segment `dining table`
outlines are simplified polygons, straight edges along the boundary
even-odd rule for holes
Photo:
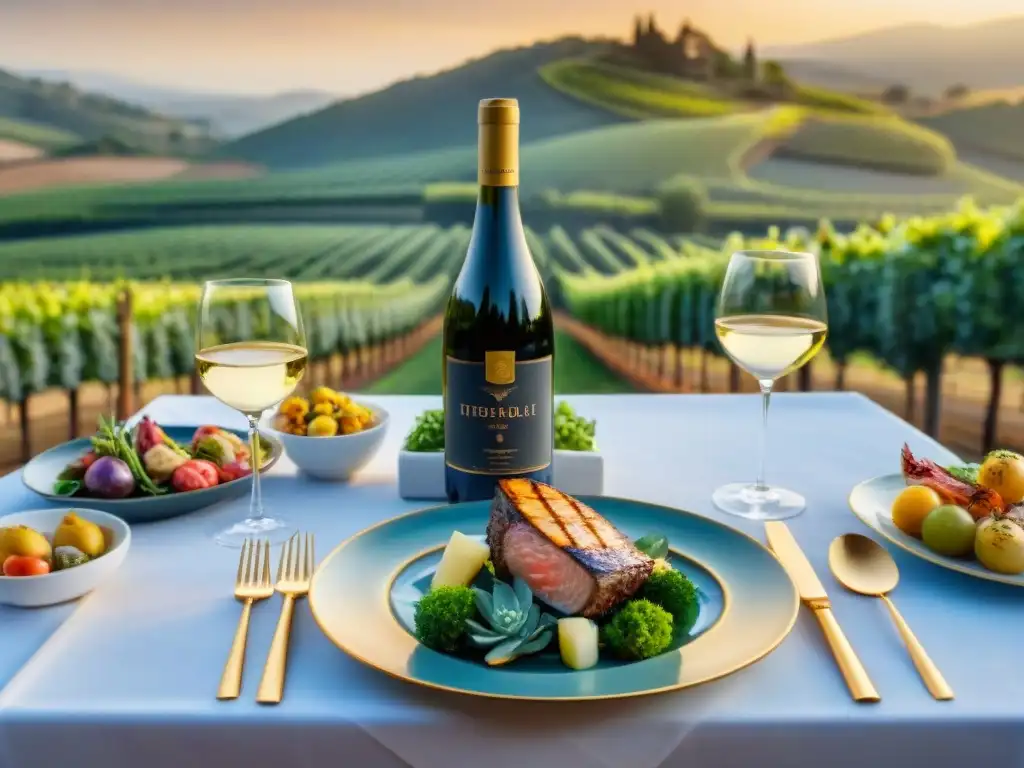
[[[768,437],[767,480],[803,493],[808,507],[786,523],[832,599],[834,614],[882,697],[878,703],[853,702],[814,616],[803,606],[792,630],[771,654],[731,675],[695,687],[629,699],[548,702],[489,699],[424,688],[387,676],[340,651],[320,630],[303,599],[295,611],[284,696],[278,705],[257,704],[254,697],[279,612],[280,596],[256,604],[252,612],[241,696],[224,702],[215,695],[241,609],[232,592],[239,551],[215,545],[213,533],[248,512],[246,496],[172,519],[132,526],[132,546],[122,567],[94,592],[73,603],[34,609],[0,607],[0,768],[204,768],[208,766],[337,766],[341,768],[530,768],[534,766],[617,768],[772,766],[791,768],[1024,766],[1024,667],[1017,666],[1018,641],[1024,636],[1024,590],[939,567],[883,542],[900,566],[900,582],[891,597],[956,694],[953,701],[936,701],[925,688],[882,602],[845,591],[828,570],[829,543],[843,532],[871,533],[848,509],[849,491],[866,478],[898,472],[901,446],[945,464],[958,460],[951,451],[861,394],[846,392],[773,394]],[[707,516],[765,542],[764,524],[720,513],[711,502],[712,491],[723,483],[753,478],[762,415],[760,396],[740,394],[559,395],[585,418],[594,420],[604,467],[604,494],[655,503]],[[345,483],[304,478],[285,455],[262,480],[267,511],[316,536],[319,561],[343,540],[379,521],[443,501],[402,500],[397,489],[398,453],[418,413],[441,406],[440,396],[365,396],[389,412],[386,438],[371,462]],[[167,395],[148,402],[143,412],[164,425],[216,424],[243,430],[244,417],[211,397]],[[0,479],[0,514],[56,506],[33,494],[16,471]]]

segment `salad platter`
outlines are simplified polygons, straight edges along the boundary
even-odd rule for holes
[[[689,687],[729,674],[768,655],[792,630],[798,611],[797,591],[779,562],[762,544],[740,532],[696,514],[637,501],[599,496],[572,497],[553,487],[523,479],[501,480],[494,499],[428,508],[385,521],[340,544],[318,567],[309,591],[310,608],[323,633],[345,653],[389,675],[421,686],[483,697],[540,700],[582,700],[638,696]]]
[[[249,493],[251,470],[247,435],[212,425],[162,427],[145,416],[131,428],[101,418],[96,435],[67,442],[37,455],[24,467],[23,480],[27,487],[48,500],[64,503],[72,502],[113,514],[130,523],[148,522],[177,516]],[[277,439],[261,435],[260,456],[261,472],[268,469],[282,456],[283,448]]]
[[[849,506],[860,520],[900,548],[934,564],[980,578],[1024,587],[1024,457],[1011,451],[999,450],[989,453],[981,464],[940,465],[924,457],[915,456],[905,444],[900,457],[901,473],[875,477],[858,485],[850,493]]]

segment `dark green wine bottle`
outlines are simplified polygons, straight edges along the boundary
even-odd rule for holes
[[[479,103],[479,193],[470,245],[447,306],[444,321],[443,378],[446,492],[450,503],[491,499],[500,477],[526,477],[550,484],[554,446],[553,413],[554,332],[550,303],[526,241],[518,201],[518,154],[519,108],[516,99],[486,99]]]

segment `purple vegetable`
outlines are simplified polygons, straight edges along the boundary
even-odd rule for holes
[[[135,487],[134,477],[127,463],[120,459],[110,456],[101,456],[87,470],[84,477],[85,486],[88,491],[102,498],[123,498],[131,494]]]

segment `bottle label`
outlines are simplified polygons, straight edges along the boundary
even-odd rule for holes
[[[468,362],[446,357],[445,421],[445,462],[454,469],[468,473],[501,476],[533,472],[549,467],[552,461],[553,439],[553,397],[552,356],[516,362],[514,351],[486,351],[484,362]]]

